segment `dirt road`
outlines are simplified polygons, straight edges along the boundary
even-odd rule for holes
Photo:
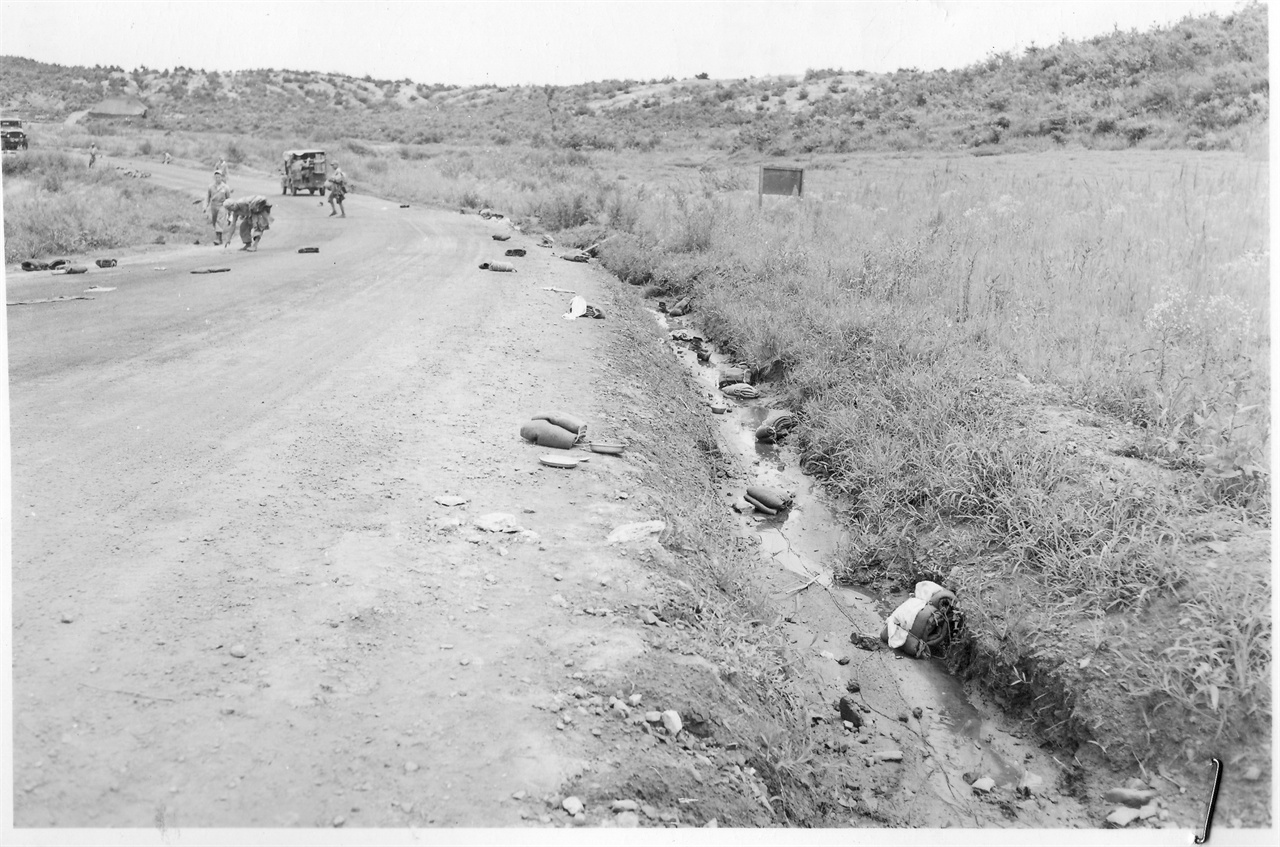
[[[605,335],[600,321],[563,322],[568,295],[539,290],[538,279],[590,293],[597,283],[594,270],[534,254],[516,275],[484,273],[477,265],[498,255],[500,224],[351,196],[346,219],[330,218],[318,198],[277,196],[276,222],[256,255],[196,245],[122,259],[119,267],[80,276],[9,275],[10,301],[114,287],[90,299],[10,308],[9,324],[14,515],[14,622],[16,825],[82,826],[353,825],[504,825],[522,821],[511,793],[545,794],[582,768],[585,751],[527,712],[565,686],[566,664],[588,669],[636,654],[641,644],[547,601],[550,595],[573,596],[614,575],[613,600],[635,583],[618,558],[595,550],[613,525],[644,517],[612,495],[628,486],[625,463],[602,456],[576,473],[542,467],[516,431],[537,410],[562,407],[587,415],[592,361]],[[515,515],[526,533],[484,533],[471,520],[497,511]],[[170,168],[152,177],[197,192],[204,176]],[[239,178],[237,192],[274,193],[270,182]],[[469,499],[463,507],[441,507],[434,498],[450,493]],[[227,274],[192,275],[190,269],[229,266]]]
[[[614,826],[781,825],[779,769],[804,775],[834,802],[810,802],[809,824],[1087,826],[1079,807],[1051,787],[1016,802],[984,803],[957,780],[987,754],[954,758],[928,722],[949,708],[944,694],[919,695],[930,714],[895,723],[903,688],[919,690],[924,669],[884,660],[855,662],[874,710],[858,748],[826,704],[844,690],[847,625],[817,593],[800,596],[794,641],[819,671],[801,669],[795,690],[815,708],[812,747],[789,759],[752,727],[772,719],[750,704],[751,685],[699,644],[744,651],[749,638],[685,626],[702,588],[683,582],[681,553],[700,544],[729,551],[751,535],[750,521],[731,517],[722,495],[746,477],[712,442],[715,425],[648,313],[593,266],[564,262],[506,224],[352,194],[342,220],[319,197],[279,197],[276,183],[239,175],[234,188],[274,195],[276,221],[256,255],[192,244],[119,254],[120,266],[73,277],[7,272],[8,301],[92,297],[8,307],[12,443],[15,826],[22,827],[359,827],[572,825],[561,800],[573,793],[588,805],[578,823]],[[587,419],[593,434],[630,443],[623,456],[597,455],[571,471],[545,467],[517,430],[533,413],[558,408]],[[700,502],[723,519],[724,536],[691,541],[673,515]],[[1023,752],[1002,729],[978,721],[966,746],[1000,748],[1019,779]],[[155,181],[198,195],[206,176],[175,167],[151,168]],[[571,294],[545,288],[572,289],[606,310],[607,320],[561,320]],[[665,518],[663,534],[609,544],[618,526]],[[478,270],[512,245],[528,249],[513,275]],[[795,579],[780,566],[760,563],[762,585],[783,593]],[[687,730],[671,737],[644,714],[673,709]],[[860,756],[893,745],[906,761],[865,765]],[[856,612],[874,628],[874,609]]]

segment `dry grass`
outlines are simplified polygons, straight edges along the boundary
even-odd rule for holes
[[[157,188],[145,180],[130,178],[106,167],[87,168],[87,160],[56,152],[34,151],[4,159],[4,207],[5,262],[80,254],[152,241],[158,237],[187,239],[197,231],[189,200],[178,193]]]

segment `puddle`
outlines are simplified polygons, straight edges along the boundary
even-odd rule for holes
[[[791,492],[796,498],[792,507],[771,518],[743,517],[743,521],[758,538],[763,552],[799,578],[788,591],[814,579],[831,590],[829,594],[844,615],[824,622],[795,619],[791,633],[800,647],[826,641],[832,654],[848,653],[855,664],[846,669],[831,661],[817,670],[835,690],[842,690],[845,676],[873,657],[883,658],[883,668],[897,689],[874,692],[882,703],[904,698],[923,711],[917,727],[938,766],[929,768],[928,780],[933,793],[952,807],[962,805],[972,795],[961,777],[967,772],[990,777],[1000,786],[1011,790],[1018,783],[1024,768],[1022,761],[1009,761],[1028,748],[996,726],[995,709],[979,708],[958,680],[938,662],[899,658],[888,650],[866,654],[848,643],[850,629],[877,634],[884,618],[906,596],[884,596],[832,583],[831,565],[847,535],[828,505],[819,483],[802,472],[792,449],[755,440],[755,430],[772,409],[765,398],[740,402],[722,395],[717,386],[718,369],[731,364],[708,343],[705,348],[712,351],[709,363],[701,363],[688,345],[675,343],[676,356],[692,372],[707,395],[728,406],[728,413],[716,416],[726,443],[739,457],[751,483]],[[662,327],[670,329],[665,315],[653,312]],[[736,496],[743,492],[740,480],[729,490]],[[833,625],[838,629],[822,634]],[[686,326],[691,335],[699,334]]]

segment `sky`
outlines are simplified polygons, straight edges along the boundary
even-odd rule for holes
[[[334,72],[360,77],[465,85],[569,84],[610,79],[685,78],[703,72],[717,79],[802,73],[810,68],[880,71],[963,67],[995,53],[1121,30],[1142,30],[1214,11],[1225,15],[1242,5],[1238,0],[1060,0],[1053,2],[954,0],[861,0],[857,2],[766,1],[647,2],[511,2],[507,0],[455,2],[389,2],[382,0],[315,2],[185,2],[0,0],[0,53],[65,65],[118,65],[125,69],[186,67],[224,71],[264,68]]]

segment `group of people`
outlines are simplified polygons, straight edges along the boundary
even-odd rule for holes
[[[232,232],[239,230],[243,251],[255,252],[265,231],[270,228],[272,207],[267,198],[261,195],[251,195],[241,198],[233,198],[227,175],[227,165],[225,160],[220,160],[213,172],[213,182],[207,191],[204,212],[214,229],[214,245],[219,246],[230,242]]]
[[[213,181],[207,191],[204,212],[214,230],[214,246],[220,246],[230,241],[232,232],[239,230],[243,251],[256,252],[263,233],[269,228],[272,221],[272,205],[264,195],[250,195],[243,198],[233,198],[227,175],[228,166],[225,159],[220,159],[213,172]],[[334,161],[326,182],[331,210],[330,216],[340,215],[346,217],[343,202],[347,189],[346,176]]]

